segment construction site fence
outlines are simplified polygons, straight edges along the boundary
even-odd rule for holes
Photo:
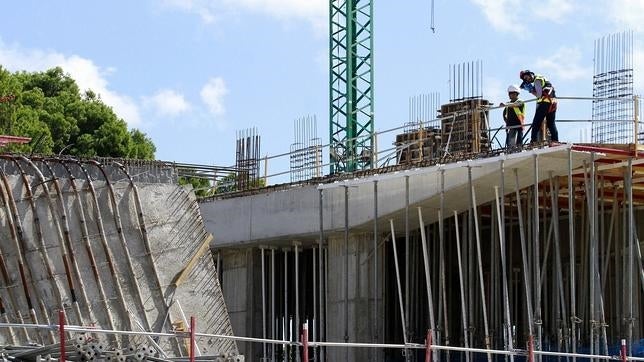
[[[442,351],[472,354],[487,355],[489,360],[494,356],[509,356],[528,359],[526,361],[533,361],[540,356],[574,359],[625,361],[644,361],[644,357],[627,356],[626,340],[622,339],[619,355],[604,355],[547,351],[535,350],[529,341],[526,349],[501,350],[441,345],[433,344],[431,331],[427,331],[427,336],[424,344],[412,343],[399,344],[383,343],[361,343],[339,342],[313,341],[309,340],[308,327],[307,323],[303,323],[299,341],[244,337],[238,336],[203,333],[196,332],[196,323],[194,317],[191,317],[190,329],[186,331],[177,331],[164,333],[141,331],[111,330],[81,326],[67,325],[63,323],[50,325],[38,324],[0,323],[0,328],[36,329],[59,332],[59,343],[50,347],[58,348],[57,352],[58,360],[63,361],[67,360],[65,352],[66,335],[73,332],[85,335],[117,335],[140,336],[157,339],[163,337],[189,340],[189,354],[187,358],[167,358],[163,351],[157,351],[162,358],[151,357],[150,360],[158,361],[165,360],[169,361],[188,360],[192,362],[196,360],[210,360],[202,356],[195,347],[197,338],[207,338],[224,339],[268,345],[285,346],[297,349],[297,354],[301,355],[303,361],[310,361],[309,352],[316,349],[332,347],[337,348],[354,348],[395,349],[402,350],[404,354],[408,354],[411,350],[424,350],[425,361],[437,361],[437,353]],[[20,355],[26,355],[24,347],[16,350]],[[41,351],[45,351],[40,346],[30,346]],[[21,360],[14,355],[10,360]]]
[[[469,158],[504,152],[519,152],[521,147],[507,147],[505,143],[506,131],[523,126],[505,126],[501,113],[508,105],[500,106],[485,105],[479,108],[456,112],[447,116],[405,124],[395,127],[377,131],[367,136],[359,136],[345,141],[347,145],[364,141],[366,137],[371,137],[372,149],[363,154],[341,160],[346,163],[361,163],[363,167],[349,171],[380,168],[399,164],[397,157],[405,150],[425,140],[424,138],[402,143],[393,142],[388,136],[394,137],[401,132],[412,132],[420,129],[431,128],[440,130],[442,122],[449,122],[450,117],[454,118],[465,114],[482,113],[484,118],[485,131],[489,142],[489,149],[482,150],[475,154],[459,152],[451,149],[450,140],[443,140],[437,154],[423,158],[423,161],[432,161],[436,163],[448,162],[455,156]],[[261,170],[254,183],[249,183],[250,188],[292,182],[294,175],[303,174],[314,179],[328,176],[330,168],[334,165],[329,156],[333,145],[327,143],[299,149],[292,149],[288,152],[263,157],[255,161],[260,165]],[[572,142],[591,143],[584,131],[591,132],[590,128],[577,127],[573,130],[580,132],[578,139],[572,136],[567,124],[583,124],[588,126],[594,123],[632,124],[632,139],[625,140],[624,144],[641,144],[644,140],[644,123],[640,119],[641,97],[636,96],[607,98],[595,97],[558,97],[559,114],[563,108],[560,104],[572,101],[608,102],[632,104],[633,119],[557,119],[556,123],[564,125],[559,130],[564,142]],[[211,191],[215,193],[234,191],[243,191],[233,188],[229,177],[228,181],[217,182],[217,176],[204,172],[195,172],[192,176],[206,178],[213,181]],[[296,154],[300,154],[309,153],[323,156],[314,158],[317,161],[297,169],[289,168],[291,158]],[[523,142],[529,143],[532,123],[527,122],[523,124],[524,131]],[[534,103],[537,99],[531,99],[522,103]],[[392,147],[378,147],[382,144],[392,144]],[[491,111],[499,111],[493,115],[487,116]],[[536,147],[548,144],[543,142]],[[493,127],[493,123],[502,125]]]

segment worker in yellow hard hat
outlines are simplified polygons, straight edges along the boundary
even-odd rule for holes
[[[507,90],[510,102],[506,103],[502,103],[499,105],[507,107],[503,109],[503,116],[506,126],[506,147],[508,148],[521,147],[523,136],[523,130],[525,115],[525,103],[519,99],[520,89],[514,85],[510,85]]]
[[[532,124],[531,137],[531,142],[537,142],[539,139],[539,133],[541,130],[541,124],[545,118],[546,124],[549,131],[552,142],[558,142],[558,133],[555,121],[557,106],[556,96],[554,86],[543,76],[537,75],[529,70],[524,70],[520,72],[520,78],[523,82],[520,87],[528,91],[537,98],[537,104],[534,117]]]

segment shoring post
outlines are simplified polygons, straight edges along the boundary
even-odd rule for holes
[[[195,360],[195,323],[195,317],[191,315],[190,320],[190,347],[189,352],[190,362],[194,362]]]
[[[620,353],[621,361],[626,362],[627,360],[627,356],[626,341],[625,339],[621,339],[621,346]]]
[[[432,355],[432,351],[431,347],[433,342],[432,339],[432,331],[433,330],[429,329],[427,330],[426,343],[425,362],[430,362],[431,360]]]
[[[302,361],[307,362],[309,361],[308,348],[308,322],[304,322],[302,326],[301,338],[302,348],[303,346],[302,355]]]
[[[65,314],[64,309],[61,308],[59,311],[59,327],[60,349],[60,361],[66,361],[65,343]]]
[[[528,338],[528,362],[534,362],[534,336],[532,335],[531,334]]]

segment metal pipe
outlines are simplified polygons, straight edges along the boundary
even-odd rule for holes
[[[454,214],[455,230],[457,253],[457,258],[459,274],[459,284],[461,299],[461,311],[463,330],[463,337],[465,348],[469,348],[469,344],[468,333],[469,326],[467,322],[467,309],[466,309],[463,270],[461,254],[460,239],[459,232],[458,215],[456,210],[453,211]],[[470,362],[470,357],[469,353],[465,353],[466,362]]]
[[[38,324],[38,320],[27,282],[27,272],[32,282],[32,287],[36,295],[36,300],[41,299],[39,291],[34,284],[34,278],[31,277],[32,273],[30,265],[23,254],[23,250],[27,250],[28,243],[17,207],[8,179],[4,171],[0,169],[0,173],[6,192],[8,204],[10,205],[12,217],[14,222],[15,230],[10,228],[15,245],[18,258],[18,268],[25,298],[28,308],[31,320]],[[51,265],[51,262],[45,248],[42,232],[36,207],[27,176],[17,160],[11,156],[3,157],[8,158],[14,162],[20,171],[22,180],[33,215],[33,221],[36,234],[41,249],[39,254],[42,262],[44,264],[48,279],[52,285],[54,295],[61,307],[63,304]],[[49,321],[49,316],[45,310],[41,310],[46,320]],[[53,341],[53,336],[51,332],[50,337]],[[42,344],[42,336],[38,335],[41,340]]]
[[[428,257],[427,243],[426,239],[425,230],[425,225],[423,221],[422,212],[422,208],[418,206],[418,213],[422,247],[424,267],[425,272],[426,290],[428,301],[428,310],[430,321],[430,331],[429,331],[431,338],[434,335],[436,328],[434,312],[433,299],[431,282],[430,269]],[[437,361],[437,356],[435,353],[433,361]]]
[[[470,192],[474,222],[474,228],[477,254],[479,283],[481,293],[481,305],[483,317],[485,338],[484,342],[487,350],[491,348],[487,311],[487,306],[485,292],[485,287],[483,273],[483,269],[481,253],[481,248],[478,217],[476,198],[474,185],[470,183]],[[488,353],[488,361],[492,362],[492,355]],[[471,167],[468,167],[468,171],[471,181]]]
[[[98,161],[92,160],[87,162],[96,167],[103,176],[108,190],[108,194],[110,201],[111,209],[118,237],[125,256],[126,263],[130,277],[131,284],[133,288],[135,301],[138,303],[140,313],[143,317],[144,328],[147,330],[151,330],[151,326],[142,297],[141,292],[134,269],[127,242],[124,234],[119,210],[115,192],[111,181],[102,165]]]
[[[295,332],[294,334],[296,337],[300,335],[299,318],[299,251],[299,247],[297,243],[295,243],[294,248],[294,257],[295,261],[294,263],[295,285]],[[296,353],[296,361],[300,362],[300,357],[299,353]]]
[[[68,261],[73,268],[73,272],[79,283],[79,287],[81,294],[82,301],[86,308],[87,317],[91,320],[97,320],[92,310],[86,291],[85,285],[81,276],[72,245],[68,219],[63,198],[63,194],[58,179],[49,164],[43,160],[42,163],[50,173],[57,196],[58,204],[58,208],[62,222],[62,241],[60,238],[60,226],[56,220],[55,223],[58,232],[61,250],[63,253],[63,260]],[[48,200],[49,207],[52,214],[52,218],[56,217],[55,208],[47,186],[47,181],[41,172],[29,159],[21,158],[32,167],[41,181],[43,189]],[[73,299],[76,299],[72,289]]]
[[[318,289],[317,284],[317,267],[316,250],[315,245],[312,250],[312,270],[313,292],[313,312],[312,329],[313,341],[318,341],[316,330],[316,325],[318,322],[318,310],[317,299],[315,293]],[[318,361],[317,353],[317,349],[313,347],[313,361]]]
[[[634,265],[633,261],[634,255],[634,232],[633,217],[634,213],[633,208],[632,179],[633,168],[632,165],[632,158],[629,158],[625,183],[624,187],[627,195],[628,209],[628,224],[627,228],[628,232],[628,309],[628,333],[627,331],[628,339],[629,356],[632,356],[633,330],[634,319],[633,308],[633,279]]]
[[[440,207],[438,211],[439,233],[439,272],[440,276],[439,283],[440,283],[439,290],[441,290],[443,311],[444,331],[444,342],[448,346],[450,342],[449,333],[449,322],[448,307],[447,290],[445,260],[445,232],[444,228],[445,190],[445,170],[441,169],[441,176]],[[446,360],[450,359],[449,350],[446,353]],[[435,354],[440,357],[439,353]]]
[[[288,311],[288,248],[283,248],[284,260],[284,292],[283,296],[284,300],[283,332],[284,340],[290,340],[290,335],[288,338],[288,331],[289,318]],[[288,353],[288,344],[285,343],[283,346],[283,360],[286,362]]]
[[[91,199],[94,205],[94,218],[96,222],[98,232],[101,243],[112,279],[122,311],[122,317],[127,323],[127,328],[132,330],[133,326],[132,319],[127,305],[125,301],[123,292],[119,277],[121,274],[115,262],[105,233],[103,220],[101,215],[99,202],[95,187],[87,170],[80,161],[76,160],[72,160],[79,168],[85,177],[92,198]]]
[[[7,263],[3,257],[8,253],[2,250],[2,245],[5,243],[0,243],[0,269],[6,290],[9,295],[9,300],[11,304],[11,308],[16,314],[17,323],[24,324],[21,312],[19,311],[20,305],[14,293],[12,293],[10,288],[18,288],[18,283],[15,282],[11,274],[8,272]],[[19,253],[20,249],[16,234],[16,229],[12,212],[5,193],[6,187],[0,188],[0,195],[2,202],[6,206],[5,214],[11,235]],[[2,169],[0,167],[0,175],[3,180],[2,186],[7,184],[4,181],[6,178]],[[10,326],[9,331],[11,337],[12,343],[15,343],[15,339],[13,330]],[[26,341],[30,339],[26,329],[23,329]],[[5,312],[6,323],[8,323],[8,318]],[[11,192],[11,188],[6,191]]]
[[[348,286],[349,280],[349,213],[349,197],[348,186],[344,186],[344,245],[343,249],[344,257],[344,266],[343,270],[344,280],[344,328],[344,340],[346,344],[349,340],[349,317],[348,296],[349,290]],[[348,362],[348,351],[347,349],[346,359]]]
[[[410,323],[410,308],[411,304],[410,291],[411,291],[410,284],[410,259],[411,255],[410,246],[409,203],[410,203],[409,186],[409,176],[405,176],[404,180],[405,182],[405,209],[404,213],[405,231],[405,282],[404,286],[405,290],[405,310],[407,311],[406,318],[406,325],[408,329],[405,332],[410,338],[412,334]]]
[[[66,162],[63,161],[59,163],[63,166],[67,173],[69,182],[76,201],[78,215],[81,232],[81,238],[85,247],[94,279],[96,283],[100,298],[107,317],[107,324],[110,329],[114,329],[113,318],[110,307],[109,307],[102,282],[99,273],[94,254],[91,247],[84,208],[78,188],[76,184],[76,178],[69,168]],[[53,170],[47,165],[53,178],[54,175]]]
[[[406,346],[408,342],[407,339],[406,328],[405,321],[406,323],[405,314],[401,285],[399,267],[396,242],[393,219],[390,219],[390,225],[392,245],[394,256],[395,267],[397,286],[399,303],[403,336],[404,343]],[[405,348],[405,357],[407,360],[409,354],[407,348]]]
[[[373,273],[374,282],[373,287],[373,296],[374,300],[373,315],[373,327],[372,338],[374,343],[377,343],[379,339],[378,336],[378,318],[379,314],[378,305],[379,307],[378,299],[379,295],[378,291],[379,287],[378,282],[378,271],[379,273],[378,264],[378,181],[374,180],[374,191],[373,195],[374,199],[373,212],[373,258],[374,262]],[[375,360],[377,356],[377,351],[374,351],[373,358]]]
[[[505,217],[505,160],[500,160],[500,182],[501,200],[499,203],[498,187],[495,187],[495,201],[497,205],[497,216],[499,231],[499,238],[501,259],[502,277],[502,283],[505,315],[506,331],[506,338],[507,340],[506,347],[511,350],[515,347],[513,346],[512,327],[512,321],[510,313],[510,294],[508,286],[508,281],[507,264],[505,260],[507,255],[506,250]],[[510,356],[510,362],[514,362],[514,357]],[[510,253],[510,266],[512,266],[511,259],[512,253]]]
[[[277,334],[276,317],[275,306],[276,302],[275,295],[276,284],[275,271],[275,249],[271,247],[271,322],[272,332],[271,336],[273,339],[277,339]],[[271,361],[275,361],[275,346],[271,344]]]
[[[527,252],[523,221],[523,216],[521,206],[520,186],[518,174],[518,169],[514,169],[515,181],[515,190],[517,206],[517,213],[519,225],[519,232],[520,238],[523,267],[524,282],[526,297],[526,306],[528,317],[528,323],[529,337],[531,338],[534,334],[533,323],[534,325],[533,313],[531,301],[532,300],[530,291],[531,287],[530,279],[528,274],[529,272]]]
[[[541,351],[542,348],[542,327],[541,304],[541,285],[540,280],[541,276],[540,265],[540,243],[539,239],[540,235],[539,224],[539,178],[538,169],[539,165],[538,154],[535,154],[533,168],[534,172],[533,201],[534,210],[533,217],[533,244],[534,262],[533,266],[534,270],[535,289],[535,316],[534,314],[537,336],[537,341],[536,348]]]
[[[117,162],[113,163],[124,173],[128,180],[133,193],[138,224],[146,254],[148,260],[152,270],[154,285],[156,288],[158,293],[157,297],[151,297],[155,301],[155,305],[160,305],[161,308],[156,307],[161,315],[169,315],[169,306],[166,300],[154,258],[152,254],[152,250],[146,225],[141,200],[137,186],[134,182],[131,176],[124,165]],[[160,321],[157,327],[161,331],[165,325],[166,317]]]
[[[323,191],[321,188],[319,191],[319,240],[318,266],[319,270],[318,274],[319,282],[319,307],[320,311],[319,316],[320,341],[324,341],[326,336],[325,331],[325,320],[324,315],[325,311],[324,306],[325,288],[323,266],[323,253],[324,247],[323,243],[324,239],[323,208]],[[325,349],[320,346],[320,360],[325,362]]]
[[[596,248],[595,225],[595,195],[596,191],[595,184],[595,154],[591,153],[589,181],[588,188],[586,193],[587,197],[588,216],[589,226],[589,240],[588,267],[589,289],[589,294],[590,340],[590,354],[594,354],[596,340],[595,330],[597,327],[597,318],[595,304],[595,258]]]
[[[575,269],[576,260],[575,255],[574,219],[575,215],[574,205],[575,203],[575,191],[573,187],[572,172],[572,149],[568,149],[568,175],[567,179],[568,185],[568,223],[569,245],[570,274],[569,278],[570,290],[570,305],[571,321],[570,325],[572,340],[572,353],[576,353],[577,338],[576,335],[576,325],[578,322],[578,318],[576,314],[576,306]],[[573,357],[573,362],[575,362],[575,357]]]
[[[262,247],[260,247],[261,261],[261,287],[262,309],[262,338],[267,339],[266,322],[266,297],[265,274],[265,249]],[[263,342],[262,346],[263,352],[263,359],[267,359],[267,344]]]
[[[505,232],[503,226],[503,215],[501,205],[504,201],[499,202],[499,187],[495,185],[495,201],[497,213],[497,220],[499,231],[500,260],[501,264],[502,279],[503,301],[505,333],[504,332],[506,348],[511,351],[513,348],[511,328],[510,307],[507,283],[507,274],[505,256],[506,258],[505,243]],[[502,183],[504,183],[503,178],[503,161],[501,161],[501,170]],[[510,361],[513,361],[513,357],[511,357]]]
[[[566,330],[566,324],[567,316],[565,304],[563,284],[563,271],[561,259],[560,239],[559,230],[559,210],[558,205],[559,193],[558,180],[555,179],[551,170],[550,173],[551,202],[552,217],[552,225],[554,229],[554,235],[555,251],[554,253],[555,263],[556,283],[557,287],[555,292],[559,294],[559,302],[562,318],[562,329]]]

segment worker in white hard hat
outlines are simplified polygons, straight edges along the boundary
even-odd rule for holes
[[[503,117],[506,127],[506,147],[509,148],[522,147],[523,131],[525,116],[525,103],[519,99],[520,88],[514,85],[510,85],[507,90],[510,101],[507,104],[503,103],[499,104],[506,107],[503,111]]]

